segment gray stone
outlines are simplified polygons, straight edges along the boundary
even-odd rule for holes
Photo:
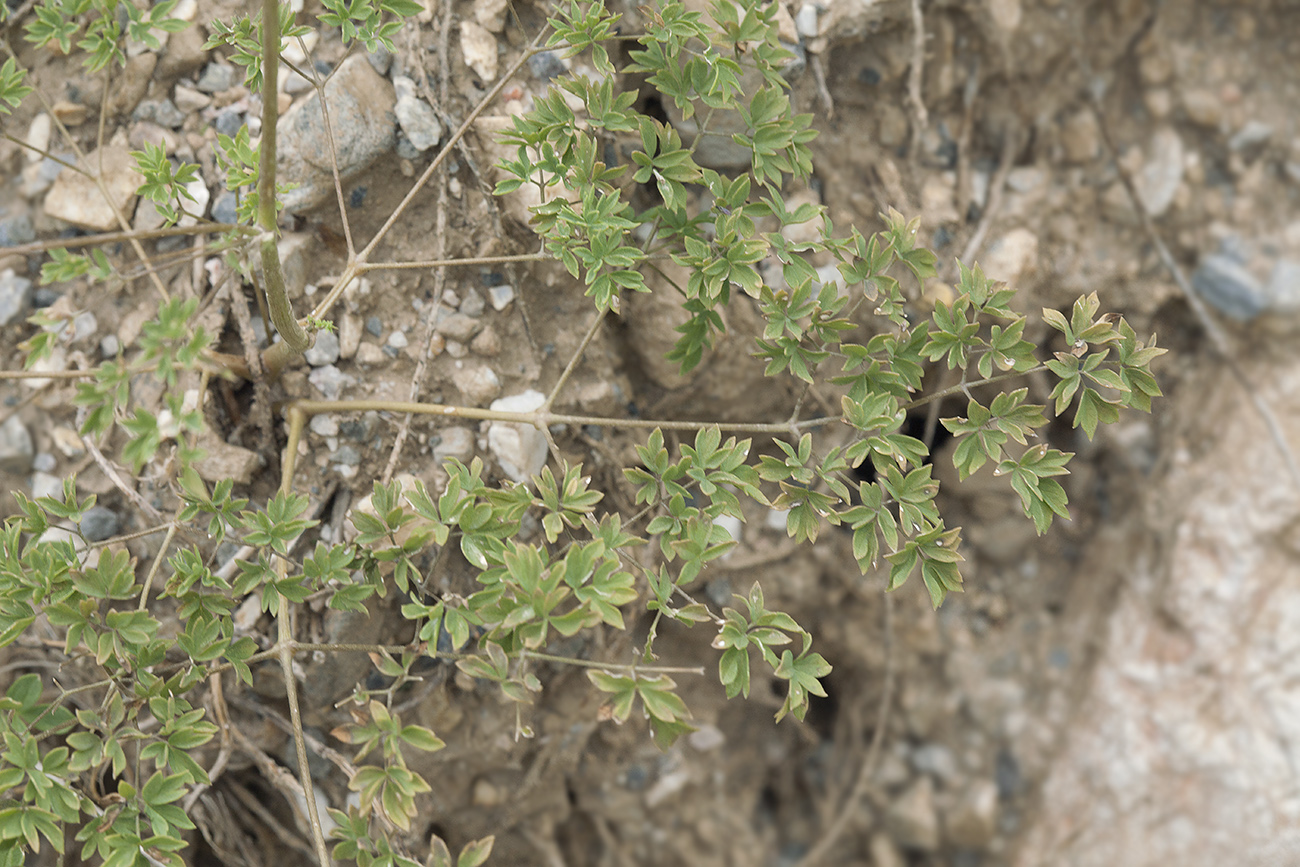
[[[86,311],[75,316],[72,322],[72,341],[74,342],[82,340],[94,335],[97,330],[97,320],[93,313]]]
[[[388,336],[387,345],[398,350],[405,348],[409,345],[409,341],[405,333],[399,330],[395,330]]]
[[[228,108],[218,114],[213,124],[217,132],[233,138],[244,124],[245,113],[241,110],[234,108]]]
[[[19,318],[26,310],[32,301],[33,287],[32,281],[16,275],[12,269],[6,269],[0,273],[0,326],[7,325]]]
[[[63,168],[63,164],[53,158],[46,158],[37,163],[28,165],[23,170],[19,192],[26,200],[33,200],[45,194],[59,177]],[[62,160],[69,163],[74,163],[76,159],[75,154],[59,154]]]
[[[321,331],[316,334],[314,345],[304,353],[307,362],[314,367],[321,367],[327,365],[332,365],[340,359],[340,341],[338,335],[332,331]]]
[[[142,101],[132,113],[133,120],[152,122],[166,128],[177,129],[183,124],[186,116],[170,99]]]
[[[403,160],[413,161],[419,158],[423,151],[416,148],[404,132],[399,131],[397,137],[397,142],[394,150],[397,156]]]
[[[496,398],[500,394],[501,384],[495,372],[489,367],[478,364],[468,364],[464,367],[456,370],[452,373],[452,381],[472,405],[480,405]]]
[[[223,63],[212,62],[206,65],[196,85],[198,90],[208,94],[212,94],[229,89],[236,83],[236,71],[233,66]]]
[[[0,471],[16,474],[25,474],[30,472],[35,455],[34,447],[30,434],[17,415],[11,415],[0,427]]]
[[[199,444],[206,456],[195,465],[200,477],[209,482],[216,482],[228,479],[234,480],[238,484],[250,484],[254,474],[262,468],[262,461],[256,452],[224,442],[218,437],[209,433],[200,439]]]
[[[373,336],[377,338],[383,335],[383,323],[379,316],[371,316],[366,319],[365,330]]]
[[[1192,286],[1199,296],[1220,312],[1233,319],[1244,322],[1254,319],[1268,307],[1268,293],[1263,285],[1245,268],[1231,257],[1220,254],[1212,254],[1203,258],[1191,279]]]
[[[482,327],[483,323],[479,320],[459,312],[450,315],[438,321],[435,330],[449,338],[463,342],[469,341]]]
[[[412,94],[403,94],[397,99],[394,109],[399,125],[415,149],[421,152],[426,151],[438,144],[442,134],[441,125],[432,107],[427,103]]]
[[[376,50],[367,54],[367,59],[376,72],[381,75],[387,75],[392,65],[393,58],[393,54],[385,48],[378,46]]]
[[[347,420],[339,424],[339,431],[341,435],[360,443],[368,442],[375,434],[379,426],[379,417],[376,411],[368,411],[360,417]]]
[[[566,73],[569,69],[558,51],[544,51],[530,57],[528,61],[528,67],[533,76],[544,82],[549,81]]]
[[[472,289],[468,289],[464,298],[459,305],[459,311],[468,316],[477,318],[483,314],[486,306],[484,299],[479,293]]]
[[[0,221],[0,247],[11,247],[31,243],[36,240],[36,234],[31,217],[26,214],[20,214]]]
[[[237,219],[237,208],[238,204],[236,194],[231,191],[223,191],[217,198],[212,208],[212,220],[221,224],[234,224]]]
[[[309,375],[308,380],[321,394],[327,400],[337,400],[345,387],[355,384],[355,380],[352,376],[342,373],[333,363],[314,369]]]
[[[904,848],[933,852],[939,848],[939,823],[934,801],[933,784],[929,777],[921,777],[890,805],[884,817],[885,827],[894,841]]]
[[[362,171],[392,149],[396,141],[395,97],[392,85],[375,71],[364,55],[354,55],[343,62],[324,88],[329,105],[339,173],[345,181]],[[334,197],[333,161],[317,92],[290,109],[280,121],[279,173],[284,182],[302,185],[284,196],[284,208],[290,212],[304,211]]]
[[[358,450],[354,446],[348,445],[343,445],[329,457],[331,462],[345,466],[358,466],[360,462],[360,455]]]
[[[120,528],[120,519],[114,511],[104,506],[94,506],[84,514],[79,526],[80,531],[84,538],[92,542],[101,542],[117,535]]]
[[[433,448],[433,457],[435,462],[440,464],[448,458],[455,458],[463,463],[468,463],[475,453],[475,434],[465,427],[450,427],[439,432],[437,442]]]
[[[515,296],[515,288],[507,284],[501,284],[489,288],[488,293],[490,302],[493,308],[498,311],[503,311],[511,304]]]
[[[1257,120],[1250,120],[1236,133],[1229,140],[1229,146],[1232,150],[1240,152],[1259,147],[1267,143],[1274,133],[1274,126],[1266,122]]]
[[[39,452],[34,457],[32,467],[34,471],[48,473],[53,472],[57,465],[57,460],[54,455],[48,452]]]
[[[488,430],[488,446],[503,471],[514,481],[527,482],[534,475],[540,472],[548,457],[548,445],[545,435],[531,424],[499,421],[493,421]],[[490,408],[497,411],[527,413],[539,409],[545,401],[545,395],[530,389],[520,394],[512,395],[493,401]]]

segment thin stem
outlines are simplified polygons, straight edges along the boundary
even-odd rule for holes
[[[366,262],[357,264],[356,269],[359,273],[384,270],[420,270],[464,266],[475,266],[549,261],[555,258],[543,251],[537,253],[454,259],[442,259],[401,262]]]
[[[1018,372],[1014,371],[979,380],[967,382],[963,381],[952,386],[933,393],[901,406],[901,410],[908,411],[958,393],[965,393],[969,396],[968,389],[984,385],[996,383],[1028,375],[1047,369],[1046,364],[1040,364],[1027,370]]]
[[[177,531],[177,524],[173,522],[168,526],[167,533],[148,573],[144,580],[138,604],[138,611],[144,611],[147,605],[149,592],[156,574],[162,562]]]
[[[35,147],[27,142],[9,133],[0,133],[0,137],[10,141],[22,148],[37,154],[43,158],[48,159],[85,177],[93,180],[93,175],[76,165],[68,162],[45,150]]]
[[[707,672],[703,666],[689,667],[657,666],[648,666],[637,663],[612,663],[559,656],[527,650],[521,650],[519,659],[532,659],[587,668],[618,671],[624,671],[630,673],[642,672],[660,674],[684,674],[703,675]]]
[[[371,399],[367,400],[298,400],[291,403],[289,408],[311,415],[328,412],[351,412],[386,411],[529,424],[542,431],[553,424],[583,425],[635,429],[654,429],[696,431],[714,427],[733,432],[782,436],[788,434],[792,427],[789,423],[701,422],[677,420],[628,419],[543,412],[511,412],[475,407],[464,407],[425,403]],[[796,422],[793,427],[798,430],[818,427],[841,421],[841,416],[827,416]]]
[[[332,863],[328,852],[316,801],[306,750],[296,678],[293,669],[294,643],[287,598],[281,593],[276,616],[279,656],[293,730],[300,780],[304,795],[305,805],[320,867],[331,867]],[[298,447],[305,421],[305,413],[291,409],[288,415],[290,427],[280,487],[281,493],[287,494],[291,492]],[[269,19],[277,21],[276,0],[264,0],[264,57],[268,43],[265,22]],[[276,561],[277,576],[282,581],[287,575],[287,563],[282,559]]]

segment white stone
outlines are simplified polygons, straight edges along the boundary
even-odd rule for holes
[[[495,398],[500,392],[501,384],[495,372],[485,365],[472,364],[452,372],[452,381],[471,404],[480,405]]]
[[[395,349],[402,349],[408,346],[409,342],[405,333],[399,330],[394,330],[389,336],[386,344]]]
[[[40,162],[44,157],[44,152],[48,152],[52,135],[52,120],[49,114],[42,112],[33,119],[29,127],[26,142],[30,149],[25,151],[26,160],[30,163]]]
[[[527,482],[543,468],[548,456],[548,445],[545,435],[533,425],[517,422],[493,421],[488,429],[488,447],[505,473],[516,482]],[[540,408],[545,402],[545,396],[535,390],[530,389],[522,393],[501,398],[492,402],[490,409],[500,412],[531,413]]]
[[[1027,228],[1018,228],[991,244],[988,250],[980,259],[980,264],[986,276],[993,280],[1005,282],[1014,286],[1036,269],[1038,256],[1039,242],[1037,236]]]
[[[337,421],[333,415],[329,414],[315,414],[309,423],[309,427],[312,432],[323,437],[331,437],[338,434],[339,428]]]
[[[1150,155],[1136,179],[1136,185],[1139,196],[1150,216],[1154,218],[1163,215],[1172,203],[1182,181],[1185,165],[1183,144],[1177,132],[1171,127],[1162,127],[1153,133],[1149,149]]]
[[[795,17],[795,25],[798,35],[806,39],[812,39],[818,37],[818,19],[819,11],[814,3],[805,3]]]
[[[475,20],[484,28],[493,33],[501,33],[504,29],[509,0],[476,0],[474,7]]]
[[[515,295],[515,291],[513,287],[507,284],[500,284],[502,285],[493,286],[488,289],[489,301],[494,309],[498,311],[502,311],[506,309],[514,299]]]
[[[461,26],[461,45],[464,62],[485,83],[495,81],[498,71],[498,49],[496,37],[480,24],[472,21],[464,21]]]

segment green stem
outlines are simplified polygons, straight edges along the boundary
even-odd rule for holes
[[[258,226],[261,231],[260,248],[266,294],[272,322],[288,348],[274,353],[275,365],[267,365],[272,376],[278,373],[287,359],[305,352],[311,345],[311,338],[297,321],[285,288],[276,235],[276,180],[278,107],[277,90],[279,51],[279,0],[262,0],[262,131],[258,183]]]

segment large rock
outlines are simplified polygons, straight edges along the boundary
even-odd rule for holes
[[[136,163],[126,146],[108,145],[102,151],[95,151],[87,156],[81,167],[93,175],[101,171],[107,201],[92,178],[78,172],[64,171],[59,174],[44,201],[45,215],[57,218],[91,231],[104,232],[121,229],[113,209],[120,211],[129,224],[132,218],[137,189],[143,182],[143,176],[136,170]]]
[[[395,92],[392,85],[377,73],[362,53],[345,60],[325,87],[340,175],[343,181],[361,172],[394,147],[396,140]],[[301,211],[317,206],[334,196],[331,155],[318,93],[292,107],[279,121],[278,181],[302,185],[282,196],[286,210]]]
[[[1296,783],[1300,761],[1300,634],[1300,500],[1276,446],[1234,377],[1220,368],[1177,386],[1182,402],[1168,409],[1162,428],[1171,432],[1161,473],[1143,482],[1143,501],[1133,516],[1096,543],[1063,615],[1082,654],[1091,649],[1097,660],[1078,702],[1059,702],[1064,739],[1014,863],[1018,867],[1116,867],[1298,864],[1295,854],[1269,861],[1264,853],[1300,816]],[[1289,361],[1248,367],[1245,376],[1267,396],[1284,432],[1300,426],[1300,363],[1292,353]]]

